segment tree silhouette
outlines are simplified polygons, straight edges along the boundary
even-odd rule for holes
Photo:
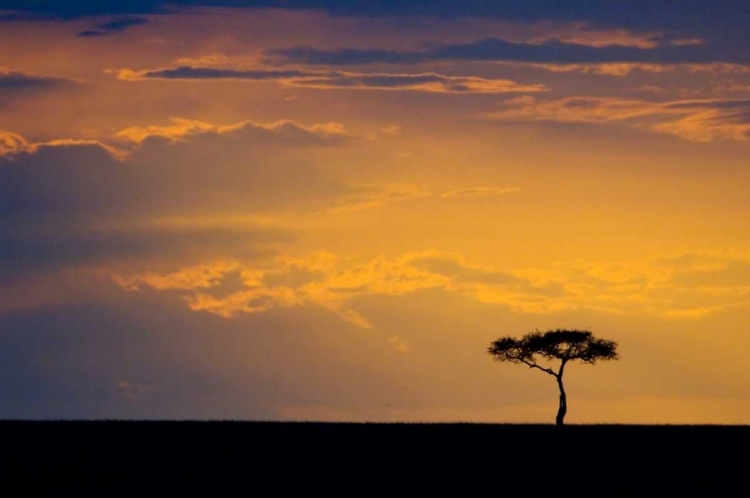
[[[559,406],[555,424],[562,427],[567,410],[567,401],[563,383],[563,375],[566,364],[570,361],[578,360],[585,363],[594,365],[597,361],[614,360],[619,359],[616,349],[618,344],[613,341],[595,338],[591,332],[586,330],[568,330],[558,329],[545,332],[533,331],[518,339],[511,337],[503,337],[493,342],[487,352],[499,361],[514,363],[521,363],[540,370],[555,377],[559,388]],[[559,368],[556,372],[551,368],[540,366],[537,361],[537,357],[547,360],[561,360]]]

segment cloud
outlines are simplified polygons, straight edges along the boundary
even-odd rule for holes
[[[698,142],[710,142],[720,139],[728,139],[750,143],[750,101],[745,101],[734,107],[721,106],[715,107],[709,105],[705,107],[697,107],[690,113],[678,120],[659,123],[650,127],[654,131],[674,135],[687,140]]]
[[[676,63],[706,63],[721,62],[750,63],[748,56],[737,52],[728,53],[702,45],[683,45],[665,44],[630,46],[611,44],[600,46],[586,42],[580,43],[551,39],[532,42],[503,40],[498,38],[486,38],[475,42],[456,44],[434,44],[423,51],[400,51],[377,49],[360,49],[346,48],[331,50],[323,50],[308,46],[269,49],[264,52],[267,62],[273,64],[297,63],[329,66],[375,64],[416,64],[435,61],[453,60],[567,64],[581,63],[649,63],[653,64]]]
[[[13,160],[16,155],[23,156],[47,151],[53,148],[79,147],[86,148],[93,150],[103,150],[115,158],[121,158],[128,154],[127,150],[95,140],[79,139],[55,139],[44,142],[30,142],[22,136],[16,133],[0,130],[0,161],[4,155],[6,160]]]
[[[212,289],[212,291],[224,295],[248,288],[271,287],[300,287],[324,276],[335,269],[338,258],[332,253],[323,251],[309,253],[302,257],[296,257],[285,254],[276,255],[271,259],[259,260],[254,267],[234,261],[225,260],[183,268],[177,271],[161,275],[157,273],[151,272],[125,277],[114,274],[110,275],[124,289],[131,291],[147,288],[159,290],[179,290]]]
[[[358,296],[369,295],[403,295],[426,289],[443,289],[472,296],[483,302],[501,303],[515,309],[530,312],[538,311],[546,307],[545,301],[562,296],[564,292],[560,283],[546,275],[535,274],[526,276],[468,263],[460,255],[435,251],[407,254],[395,260],[381,258],[359,265],[345,266],[335,257],[326,253],[314,253],[305,257],[278,256],[272,259],[249,264],[220,262],[210,265],[183,269],[176,273],[163,275],[151,273],[130,276],[116,275],[114,280],[126,289],[135,290],[144,288],[182,290],[184,299],[190,309],[212,313],[229,319],[243,313],[262,313],[273,309],[303,306],[314,304],[330,310],[346,320],[366,328],[368,324],[366,317],[360,317],[347,303]],[[224,291],[224,282],[234,274],[240,277],[228,292]]]
[[[401,129],[402,128],[397,125],[392,125],[385,127],[380,130],[379,131],[380,134],[388,136],[397,136],[401,134]]]
[[[231,318],[241,313],[248,314],[266,312],[273,309],[288,308],[304,304],[293,290],[283,287],[263,288],[249,289],[237,292],[225,297],[218,298],[206,293],[198,293],[187,298],[188,306],[192,311],[203,311],[221,316],[225,318]]]
[[[744,253],[713,253],[647,258],[637,261],[617,261],[600,263],[574,262],[561,263],[554,268],[500,268],[470,263],[460,254],[433,250],[405,254],[395,259],[379,258],[355,265],[330,253],[314,253],[298,256],[279,255],[250,263],[220,261],[210,264],[184,268],[178,272],[169,274],[117,275],[116,280],[122,287],[132,290],[149,288],[176,291],[191,310],[207,312],[228,318],[248,313],[263,313],[273,309],[314,305],[323,307],[364,328],[370,327],[370,316],[355,306],[365,296],[402,296],[429,290],[439,290],[464,296],[480,303],[499,305],[519,313],[546,314],[576,310],[587,310],[610,314],[648,315],[673,319],[696,319],[738,308],[750,306],[750,256]]]
[[[721,312],[726,310],[727,306],[723,305],[719,305],[713,306],[699,308],[679,309],[669,309],[661,315],[666,318],[685,319],[698,319]]]
[[[437,197],[438,195],[428,191],[421,187],[412,185],[385,184],[387,185],[350,185],[351,192],[335,200],[334,205],[328,210],[333,213],[340,213],[353,212],[380,207],[391,203],[411,200]],[[502,195],[517,192],[521,189],[514,187],[477,187],[473,188],[460,189],[444,192],[438,196],[442,198],[462,198],[482,196]]]
[[[14,154],[28,149],[30,145],[24,137],[15,133],[0,130],[0,157],[6,155]]]
[[[390,185],[381,186],[355,185],[351,185],[351,192],[337,199],[334,206],[329,209],[334,213],[352,212],[379,207],[390,203],[428,197],[432,195],[420,187],[412,186]]]
[[[145,18],[139,17],[126,17],[122,18],[117,18],[98,24],[95,29],[87,30],[78,33],[76,36],[81,37],[102,37],[111,35],[122,32],[132,27],[145,24],[149,21]]]
[[[340,124],[299,125],[290,121],[265,124],[246,122],[223,125],[177,119],[171,125],[124,129],[119,139],[125,143],[118,148],[95,141],[63,140],[35,143],[16,133],[0,132],[0,230],[4,235],[0,250],[0,281],[55,268],[128,264],[137,266],[147,261],[160,266],[169,261],[196,261],[221,257],[253,257],[296,239],[296,231],[263,219],[262,213],[322,209],[351,191],[348,186],[328,176],[305,160],[305,149],[335,145],[347,137]],[[245,217],[236,221],[238,212]]]
[[[641,85],[641,86],[629,89],[630,91],[650,93],[654,94],[661,95],[669,93],[668,89],[655,85]]]
[[[298,70],[249,70],[229,69],[201,66],[180,66],[178,67],[136,71],[130,69],[108,70],[108,72],[116,74],[119,80],[134,81],[153,79],[176,80],[246,80],[255,81],[286,80],[294,78],[325,75],[330,73],[314,73]]]
[[[690,141],[707,142],[722,139],[750,142],[750,99],[712,99],[657,102],[623,99],[612,97],[585,97],[569,97],[557,100],[540,101],[530,97],[506,100],[504,103],[505,109],[498,112],[489,114],[490,118],[500,121],[511,122],[599,123],[599,124],[620,122],[654,132],[671,134]]]
[[[33,73],[0,66],[0,111],[7,109],[15,102],[22,99],[29,99],[41,96],[47,96],[56,92],[67,92],[83,87],[83,81],[57,76]],[[2,146],[0,146],[0,154],[2,154]],[[0,130],[0,134],[7,132]],[[6,122],[12,121],[6,118]]]
[[[633,47],[645,49],[652,49],[667,41],[662,33],[654,31],[650,32],[635,32],[624,29],[597,29],[582,22],[575,22],[566,24],[550,25],[547,34],[523,40],[514,40],[518,42],[522,42],[534,45],[540,45],[551,41],[555,42],[570,43],[598,48],[614,46],[627,47]]]
[[[137,144],[141,144],[152,139],[162,139],[172,142],[203,136],[240,135],[244,138],[292,140],[297,142],[332,143],[340,142],[350,137],[342,124],[333,122],[304,126],[288,120],[283,120],[268,124],[263,124],[246,121],[229,125],[217,125],[194,120],[172,118],[169,126],[130,127],[120,131],[117,135]]]
[[[739,254],[735,255],[729,254],[725,255],[708,253],[704,255],[696,254],[690,255],[696,260],[691,264],[685,264],[687,259],[662,260],[664,264],[672,264],[673,274],[671,282],[678,286],[693,288],[697,287],[706,288],[723,288],[728,290],[747,289],[750,296],[750,257]]]
[[[220,285],[228,273],[238,270],[240,266],[236,263],[218,261],[210,264],[201,265],[162,275],[151,272],[125,278],[113,274],[114,281],[127,290],[137,290],[142,286],[147,286],[157,290],[170,290],[174,289],[187,290],[212,287]]]
[[[159,0],[124,0],[114,3],[42,0],[31,2],[24,0],[5,0],[2,6],[9,11],[8,16],[22,16],[30,14],[68,18],[92,16],[172,13],[190,7],[275,8],[286,9],[319,9],[333,15],[372,17],[393,16],[424,16],[441,19],[451,19],[461,17],[482,17],[534,23],[554,20],[566,22],[585,22],[599,26],[635,29],[659,29],[674,33],[674,40],[695,38],[705,34],[742,33],[748,15],[731,0],[685,0],[677,13],[670,2],[646,0],[635,0],[613,7],[605,2],[592,2],[584,0],[570,0],[563,5],[553,0],[534,1],[522,0],[510,0],[502,2],[489,2],[481,0],[467,0],[458,2],[453,0],[381,2],[340,0],[174,0],[166,4]],[[708,17],[713,21],[708,26],[705,21]]]
[[[444,192],[441,196],[445,198],[458,198],[492,195],[501,195],[518,192],[521,189],[517,187],[476,187],[474,188],[467,188],[448,191]]]
[[[590,305],[597,301],[604,305],[631,311],[639,310],[668,318],[686,318],[698,319],[750,305],[750,255],[746,250],[685,253],[673,255],[659,255],[632,262],[589,263],[571,264],[565,272],[571,277],[566,287],[569,291],[583,296],[590,295]]]
[[[539,84],[523,85],[507,79],[490,79],[478,77],[467,77],[449,76],[433,73],[409,74],[392,74],[376,73],[370,74],[348,73],[332,73],[332,75],[320,78],[307,78],[292,82],[293,86],[327,89],[395,90],[410,90],[434,93],[500,93],[523,92],[540,92],[548,90],[546,86]]]
[[[120,135],[123,150],[99,142],[62,140],[35,143],[16,133],[0,133],[0,228],[5,235],[0,250],[0,276],[5,282],[40,271],[74,267],[108,267],[117,273],[124,288],[151,288],[181,294],[192,308],[226,316],[313,304],[332,310],[345,319],[368,323],[368,317],[356,318],[348,304],[356,296],[376,294],[400,295],[424,289],[442,289],[531,314],[573,308],[622,313],[638,310],[651,313],[733,305],[748,299],[740,281],[728,286],[729,275],[745,275],[739,262],[712,276],[715,281],[690,282],[669,263],[583,268],[539,269],[503,269],[471,264],[458,255],[436,252],[405,255],[395,260],[379,259],[353,266],[302,256],[293,264],[276,259],[269,267],[258,262],[293,242],[298,233],[274,221],[274,212],[320,210],[351,211],[435,195],[409,185],[343,185],[304,162],[289,159],[295,150],[331,144],[329,137],[343,132],[338,126],[243,122],[225,125],[176,119],[171,124],[128,128]],[[540,101],[528,96],[505,102],[506,111],[514,111],[513,119],[600,123],[619,122],[651,127],[666,123],[683,123],[686,117],[706,119],[704,112],[735,113],[747,103],[742,100],[695,100],[658,103],[635,100],[584,98],[577,100]],[[510,193],[510,187],[476,187],[434,194],[447,199]],[[227,287],[227,277],[238,274],[237,285]],[[703,132],[715,129],[702,122]],[[707,268],[721,268],[715,260]],[[119,157],[113,150],[127,151]]]
[[[3,92],[24,89],[43,89],[60,86],[78,84],[73,80],[65,78],[45,75],[41,75],[0,67],[0,96]]]
[[[0,10],[0,22],[22,22],[40,20],[47,20],[52,19],[55,17],[48,14],[37,14],[29,12],[25,12],[17,10],[15,11],[8,11],[4,10]]]
[[[39,221],[32,227],[23,227],[20,222],[0,221],[0,227],[7,235],[0,253],[2,260],[0,267],[0,282],[11,281],[20,276],[26,277],[36,272],[47,272],[63,268],[93,268],[127,266],[169,265],[176,261],[197,261],[229,255],[248,258],[258,257],[269,251],[272,247],[296,240],[297,235],[294,231],[271,227],[248,227],[244,229],[168,229],[151,227],[127,226],[112,215],[93,220],[79,220],[72,216],[64,217],[59,215],[48,221]],[[115,228],[102,228],[96,225],[107,223],[123,225]]]
[[[148,22],[145,18],[132,17],[123,18],[115,19],[109,21],[98,25],[98,28],[103,30],[117,32],[123,31],[133,26],[144,24]]]
[[[128,69],[108,70],[108,72],[116,74],[119,80],[138,81],[153,79],[189,81],[214,80],[268,81],[287,86],[306,88],[360,90],[408,90],[435,93],[491,93],[536,92],[547,91],[547,86],[540,84],[523,85],[507,79],[491,79],[472,76],[450,76],[434,73],[401,74],[395,73],[363,73],[336,71],[270,70],[265,69],[255,70],[224,69],[212,67],[179,66],[181,67],[136,71]]]
[[[705,45],[705,40],[698,38],[681,38],[677,39],[674,39],[669,42],[671,45],[684,46]]]
[[[469,265],[460,255],[454,254],[437,252],[433,253],[426,253],[409,256],[406,261],[410,266],[427,271],[431,273],[446,276],[457,282],[465,282],[504,285],[516,285],[525,281],[509,273],[475,265]]]
[[[724,63],[720,62],[706,63],[636,63],[632,62],[588,63],[569,64],[561,63],[530,63],[514,62],[510,63],[504,62],[503,64],[527,67],[558,73],[577,73],[623,77],[627,76],[636,71],[647,73],[669,73],[681,71],[691,74],[704,73],[717,75],[722,74],[750,74],[750,64]]]
[[[639,100],[630,100],[613,97],[584,97],[568,97],[558,100],[540,101],[532,97],[525,97],[521,99],[511,99],[504,102],[505,110],[489,115],[493,118],[503,121],[540,121],[599,123],[629,119],[657,114],[670,114],[668,107],[662,104]]]

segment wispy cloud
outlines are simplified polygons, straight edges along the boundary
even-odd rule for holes
[[[611,314],[646,314],[667,319],[699,319],[737,307],[750,305],[750,255],[746,252],[691,253],[651,257],[636,261],[585,262],[575,261],[557,264],[555,268],[501,268],[468,262],[460,253],[432,250],[404,254],[394,259],[381,257],[359,264],[353,264],[330,253],[321,252],[295,256],[283,255],[250,263],[220,261],[213,264],[189,267],[170,274],[148,274],[114,277],[126,289],[135,290],[147,288],[177,291],[191,310],[209,312],[229,319],[241,314],[263,313],[278,308],[301,307],[312,304],[331,310],[345,320],[365,328],[369,327],[367,316],[362,316],[354,303],[363,296],[399,296],[432,289],[463,295],[482,303],[504,306],[516,312],[542,314],[584,309]]]
[[[351,192],[335,200],[334,205],[328,211],[334,213],[348,213],[381,207],[393,203],[419,199],[443,198],[448,199],[473,198],[483,196],[495,196],[504,195],[520,191],[519,187],[479,187],[459,189],[438,193],[431,192],[421,186],[411,185],[385,184],[387,185],[350,185]]]
[[[402,74],[396,73],[360,73],[340,71],[306,71],[297,69],[285,70],[263,69],[254,70],[228,69],[209,67],[179,66],[181,67],[136,71],[130,69],[108,70],[116,74],[118,79],[127,81],[158,80],[178,80],[187,81],[210,80],[273,81],[283,85],[304,88],[355,90],[408,90],[433,93],[500,93],[523,92],[542,92],[547,90],[547,86],[540,84],[522,84],[506,79],[481,78],[477,76],[451,76],[435,73]]]
[[[697,63],[720,62],[749,63],[750,57],[737,52],[727,54],[702,44],[651,43],[632,45],[590,43],[586,40],[564,41],[557,38],[527,41],[513,41],[497,38],[485,38],[474,42],[454,44],[435,44],[422,51],[400,51],[380,49],[345,48],[330,50],[319,49],[311,46],[298,46],[269,49],[264,52],[268,64],[297,63],[328,66],[374,64],[414,64],[445,60],[491,61],[564,64],[585,63],[650,63],[654,64],[673,63]]]
[[[474,188],[467,188],[447,191],[440,195],[445,198],[457,198],[481,196],[494,195],[501,195],[513,193],[520,191],[520,188],[516,187],[478,187]]]
[[[338,199],[330,211],[334,213],[354,212],[379,207],[390,203],[432,196],[430,193],[421,188],[413,186],[386,185],[384,186],[352,186],[353,191]]]
[[[6,90],[25,89],[39,89],[53,87],[63,85],[69,85],[79,83],[74,80],[66,78],[46,75],[42,75],[0,67],[0,91]]]
[[[349,137],[343,125],[333,122],[316,124],[309,126],[301,125],[289,120],[283,120],[268,124],[245,121],[228,125],[219,125],[193,120],[177,118],[171,118],[171,125],[163,126],[156,125],[141,127],[129,127],[118,132],[117,136],[124,138],[136,144],[141,144],[150,139],[162,139],[174,142],[194,137],[211,135],[242,134],[267,135],[271,137],[293,139],[301,141],[332,142],[342,141]]]
[[[469,264],[459,254],[436,251],[424,251],[405,255],[395,260],[381,258],[359,265],[345,266],[333,255],[313,253],[308,264],[305,257],[291,258],[284,256],[252,266],[221,264],[185,269],[180,272],[161,276],[152,273],[125,277],[116,275],[115,280],[126,289],[134,290],[144,287],[159,289],[184,289],[187,306],[196,311],[205,311],[229,318],[244,313],[260,313],[276,308],[316,304],[340,314],[349,321],[344,315],[351,314],[352,310],[348,303],[354,297],[366,295],[400,295],[426,289],[443,289],[468,294],[483,302],[503,303],[516,309],[532,312],[545,310],[547,300],[564,295],[562,284],[546,276],[528,276],[484,266]],[[243,285],[229,294],[221,292],[224,280],[234,274],[243,275]],[[301,272],[304,278],[295,278],[293,274]],[[297,262],[293,265],[285,264],[286,259]],[[358,325],[366,327],[364,317]]]
[[[229,69],[206,66],[180,66],[178,67],[136,71],[129,69],[107,70],[107,72],[116,74],[119,80],[134,81],[153,79],[174,80],[247,80],[255,81],[284,80],[314,76],[321,76],[332,73],[315,73],[299,70],[281,70],[265,69],[253,70]]]
[[[337,71],[321,71],[258,69],[254,70],[232,69],[202,66],[182,66],[178,67],[136,71],[128,69],[107,70],[117,75],[118,79],[128,81],[151,80],[174,80],[189,81],[212,80],[269,81],[287,86],[307,88],[353,90],[407,90],[434,93],[452,93],[457,94],[488,93],[538,92],[547,91],[547,86],[540,84],[522,84],[506,79],[495,79],[472,76],[452,76],[435,73],[364,73]]]
[[[83,31],[78,33],[76,36],[85,38],[90,37],[101,37],[108,36],[122,32],[132,27],[145,24],[149,21],[145,18],[141,17],[125,17],[123,18],[117,18],[99,24],[93,29]]]
[[[371,74],[349,73],[334,73],[323,77],[311,77],[291,82],[293,86],[327,89],[395,90],[409,90],[433,93],[503,93],[526,92],[540,92],[548,90],[545,85],[539,84],[523,85],[507,79],[490,79],[478,77],[469,77],[449,76],[433,73],[409,74],[393,74],[375,73]]]
[[[655,73],[671,73],[680,71],[691,74],[704,73],[717,75],[722,74],[750,74],[750,64],[744,64],[717,62],[701,63],[646,63],[624,62],[592,63],[536,63],[514,62],[502,62],[504,64],[527,67],[557,73],[577,73],[623,77],[630,75],[634,72]]]
[[[3,130],[0,130],[0,159],[12,160],[14,156],[24,154],[28,155],[37,153],[46,149],[55,148],[63,149],[73,147],[102,149],[107,152],[114,158],[121,158],[128,154],[127,150],[96,140],[78,139],[55,139],[43,142],[32,142],[19,134]]]
[[[726,139],[750,142],[750,99],[713,99],[658,102],[624,99],[613,97],[570,97],[557,100],[543,101],[527,96],[505,101],[503,110],[488,115],[493,119],[509,122],[605,123],[619,122],[655,132],[671,134],[690,141],[709,142],[719,139]]]

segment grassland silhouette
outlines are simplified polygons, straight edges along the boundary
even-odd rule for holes
[[[8,491],[2,496],[212,496],[371,496],[423,496],[435,493],[471,497],[493,493],[502,496],[648,496],[672,496],[683,490],[682,496],[721,496],[720,489],[734,485],[743,490],[747,462],[740,456],[750,442],[750,427],[712,426],[591,425],[435,423],[355,423],[220,421],[7,421],[1,423],[0,475],[6,491],[17,485],[21,492]]]

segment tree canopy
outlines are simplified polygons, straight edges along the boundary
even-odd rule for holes
[[[537,356],[549,360],[559,359],[565,361],[578,360],[584,363],[594,364],[598,361],[619,359],[616,351],[617,343],[610,340],[595,338],[591,331],[583,330],[571,330],[557,329],[545,332],[535,331],[527,334],[519,339],[511,337],[504,337],[494,341],[487,350],[496,360],[514,363],[524,363],[533,368],[537,361]]]

